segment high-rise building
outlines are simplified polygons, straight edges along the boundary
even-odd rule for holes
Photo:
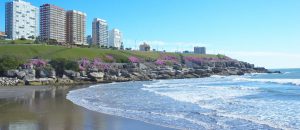
[[[86,39],[87,39],[87,43],[88,45],[92,45],[93,42],[92,37],[91,35],[88,35]]]
[[[112,29],[111,31],[110,29],[109,36],[109,47],[115,47],[119,49],[121,48],[122,40],[122,36],[121,32],[117,29]]]
[[[75,45],[87,45],[86,43],[86,39],[85,35],[86,31],[86,14],[79,11],[71,10],[72,11],[67,11],[67,22],[66,27],[67,25],[66,34],[66,39],[67,43]]]
[[[204,47],[194,47],[194,53],[197,54],[206,54],[206,48]]]
[[[9,39],[13,39],[13,40],[21,38],[30,38],[37,37],[38,35],[38,8],[34,6],[27,2],[20,0],[14,0],[6,3],[5,10],[5,31]]]
[[[92,32],[93,44],[95,44],[101,46],[109,46],[108,41],[108,23],[104,20],[97,18],[95,18],[93,22]]]
[[[40,36],[42,40],[47,40],[52,39],[57,40],[58,43],[65,43],[66,41],[66,11],[62,8],[49,4],[45,4],[41,6],[40,7]]]

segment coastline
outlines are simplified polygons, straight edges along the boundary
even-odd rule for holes
[[[70,101],[66,99],[66,94],[71,90],[83,88],[90,85],[85,85],[83,86],[76,86],[70,87],[66,89],[58,89],[48,86],[42,86],[4,87],[0,87],[0,129],[13,128],[20,127],[26,129],[26,128],[37,129],[82,129],[95,129],[104,130],[108,129],[115,130],[138,130],[142,129],[147,130],[173,130],[170,128],[155,125],[136,120],[101,113],[88,110],[80,106],[75,105]]]

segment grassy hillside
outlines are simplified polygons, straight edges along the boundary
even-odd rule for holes
[[[0,40],[0,45],[3,44],[32,44],[35,42],[32,40]]]
[[[0,56],[5,55],[12,55],[20,57],[24,59],[36,58],[37,57],[45,59],[64,58],[75,60],[83,58],[87,58],[91,59],[96,58],[103,58],[108,55],[112,55],[117,61],[118,62],[126,62],[129,60],[127,60],[129,56],[133,56],[138,57],[143,59],[154,60],[160,57],[160,52],[149,52],[131,51],[109,50],[109,49],[87,48],[76,48],[78,47],[69,48],[61,46],[39,45],[32,44],[28,45],[19,45],[16,44],[12,45],[0,45]],[[216,55],[195,55],[193,56],[206,57],[216,57]],[[180,55],[181,54],[173,53],[168,53],[166,54],[171,55],[179,57]],[[192,54],[187,54],[190,55],[194,55]]]

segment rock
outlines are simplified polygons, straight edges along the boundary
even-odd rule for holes
[[[71,78],[75,78],[77,76],[77,72],[76,72],[72,70],[65,70],[64,73],[65,75]]]
[[[26,80],[35,80],[35,75],[33,74],[26,74],[27,75],[23,78],[26,82]]]
[[[17,77],[20,79],[22,79],[26,76],[26,72],[24,71],[20,71],[17,73]]]
[[[48,77],[51,78],[56,78],[56,71],[55,70],[51,70],[50,72],[49,70],[49,74]]]
[[[104,78],[104,73],[102,72],[91,72],[93,73],[89,73],[89,77],[95,79],[100,79]]]
[[[17,73],[20,71],[16,70],[8,70],[5,72],[5,76],[8,77],[17,77]]]
[[[47,72],[44,70],[40,70],[39,72],[39,76],[40,78],[44,78],[48,77],[48,72]]]
[[[81,71],[80,74],[80,76],[85,77],[87,77],[87,72],[85,71]]]

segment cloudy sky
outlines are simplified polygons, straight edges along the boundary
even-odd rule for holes
[[[191,50],[195,46],[206,46],[209,53],[218,53],[225,54],[234,58],[254,63],[258,66],[265,66],[269,68],[300,68],[300,0],[75,0],[27,0],[37,7],[45,3],[51,3],[64,8],[68,10],[73,9],[87,13],[87,33],[91,35],[91,23],[93,18],[99,18],[106,19],[109,23],[110,29],[117,28],[123,32],[125,46],[135,48],[142,42],[147,42],[154,48],[159,50],[176,51]],[[0,31],[4,30],[4,0],[0,4]]]

